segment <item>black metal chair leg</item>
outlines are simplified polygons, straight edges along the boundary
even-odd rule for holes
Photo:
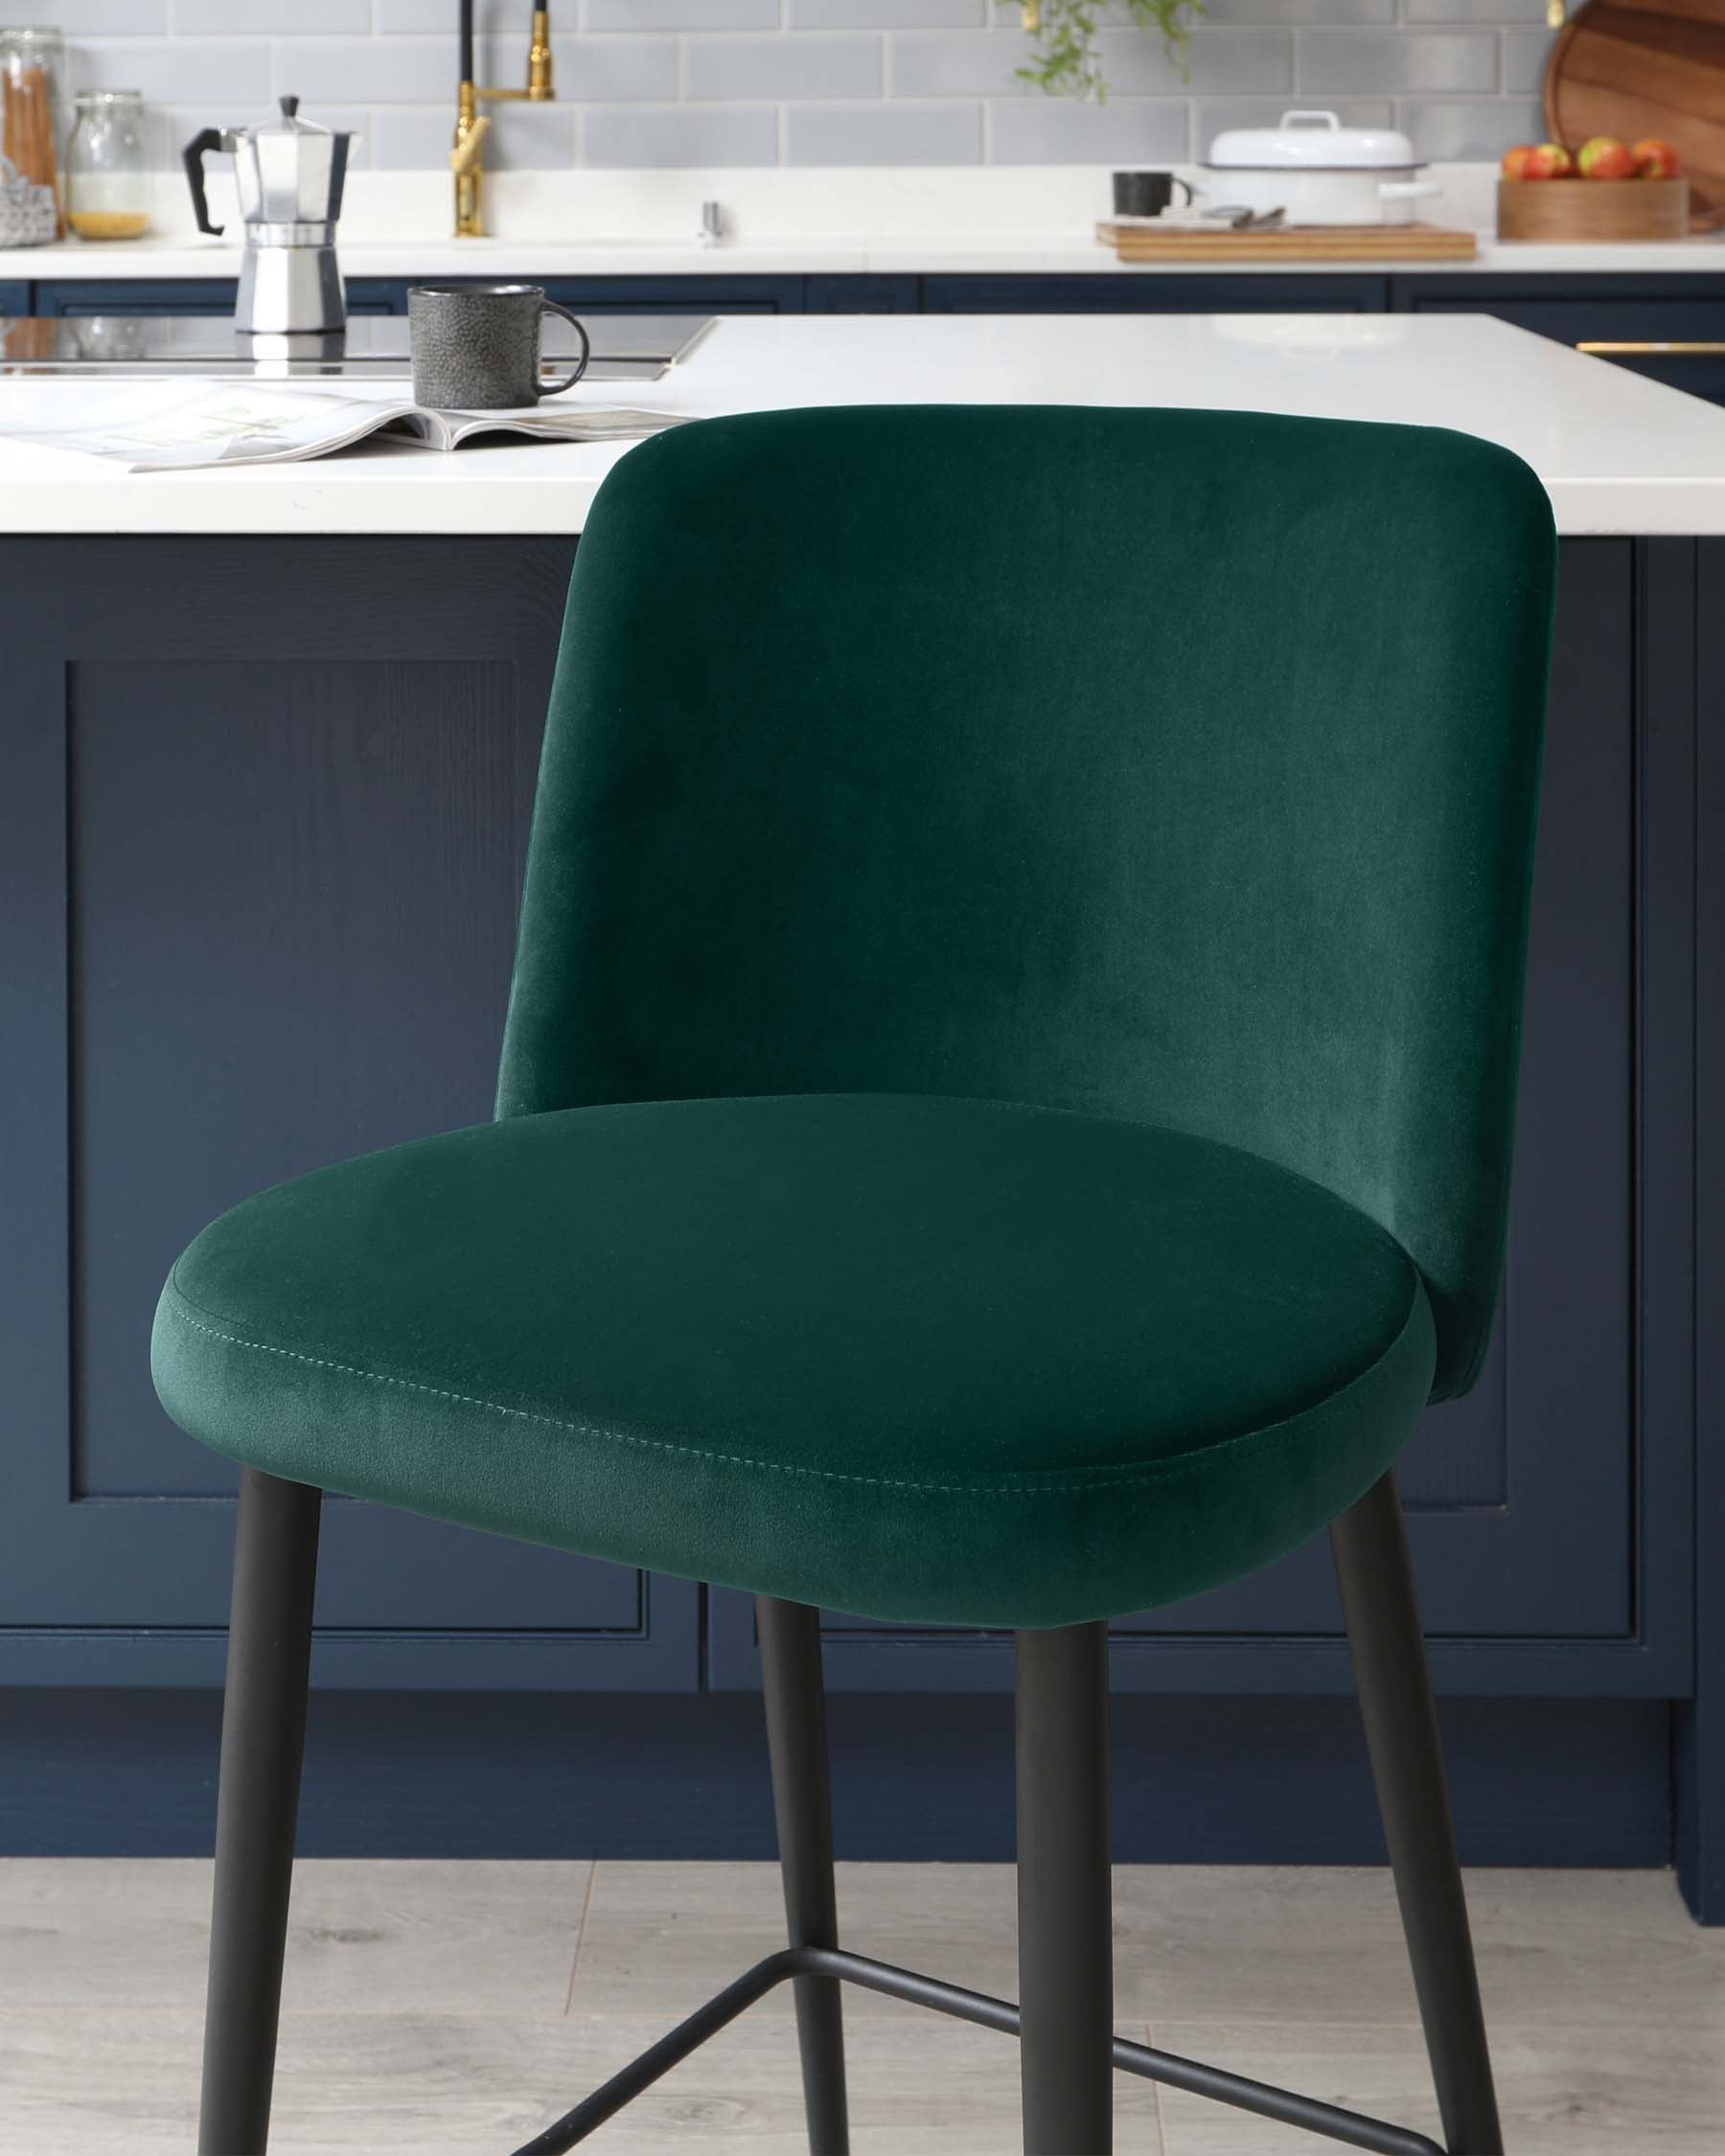
[[[264,2156],[267,2141],[304,1735],[321,1492],[247,1468],[242,1479],[220,1756],[213,1919],[198,2146],[200,2156]]]
[[[1452,2156],[1502,2156],[1503,2141],[1414,1576],[1401,1506],[1392,1476],[1388,1474],[1333,1525],[1331,1537],[1370,1755],[1448,2150]]]
[[[1109,1780],[1107,1627],[1097,1622],[1016,1635],[1016,1741],[1021,2065],[1024,2156],[1112,2156],[1113,1950]]]
[[[756,1602],[774,1804],[790,1944],[837,1948],[838,1934],[826,1724],[818,1614],[814,1608],[763,1595]],[[834,1979],[803,1976],[794,1981],[810,2156],[848,2156],[849,2142],[840,1984]]]

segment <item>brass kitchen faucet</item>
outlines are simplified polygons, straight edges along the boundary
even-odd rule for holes
[[[484,138],[492,124],[490,116],[477,113],[478,101],[552,101],[555,97],[548,9],[538,5],[532,11],[526,86],[519,88],[481,87],[474,82],[472,0],[462,0],[460,18],[460,72],[458,104],[450,164],[454,181],[454,228],[456,237],[476,237],[484,234],[482,196]]]

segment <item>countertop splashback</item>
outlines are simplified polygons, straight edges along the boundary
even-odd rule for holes
[[[486,149],[492,169],[1024,166],[1175,162],[1200,155],[1220,127],[1272,122],[1286,105],[1334,105],[1349,123],[1402,126],[1427,158],[1481,160],[1543,132],[1537,92],[1549,41],[1543,0],[1208,0],[1182,74],[1153,35],[1122,27],[1102,33],[1110,96],[1100,104],[1046,98],[1015,78],[1027,51],[1016,0],[551,0],[560,103],[503,108]],[[139,86],[149,105],[152,162],[169,169],[181,143],[205,125],[247,125],[269,116],[278,94],[295,92],[318,121],[363,131],[356,159],[382,171],[438,169],[448,157],[455,69],[455,0],[31,0],[22,16],[64,28],[76,87]],[[479,0],[485,80],[514,83],[524,70],[527,0]]]

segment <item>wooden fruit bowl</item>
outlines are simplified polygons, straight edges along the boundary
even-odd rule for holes
[[[1496,232],[1499,240],[1553,242],[1645,241],[1683,239],[1690,230],[1690,194],[1688,178],[1611,180],[1570,178],[1532,181],[1499,179]]]

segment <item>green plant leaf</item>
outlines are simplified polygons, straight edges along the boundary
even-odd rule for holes
[[[1040,0],[1038,24],[1033,34],[1029,62],[1014,72],[1019,78],[1051,95],[1105,100],[1108,91],[1095,40],[1109,0]],[[1202,0],[1121,0],[1134,25],[1160,34],[1169,57],[1185,77],[1188,73],[1185,57],[1191,18],[1203,13]]]

